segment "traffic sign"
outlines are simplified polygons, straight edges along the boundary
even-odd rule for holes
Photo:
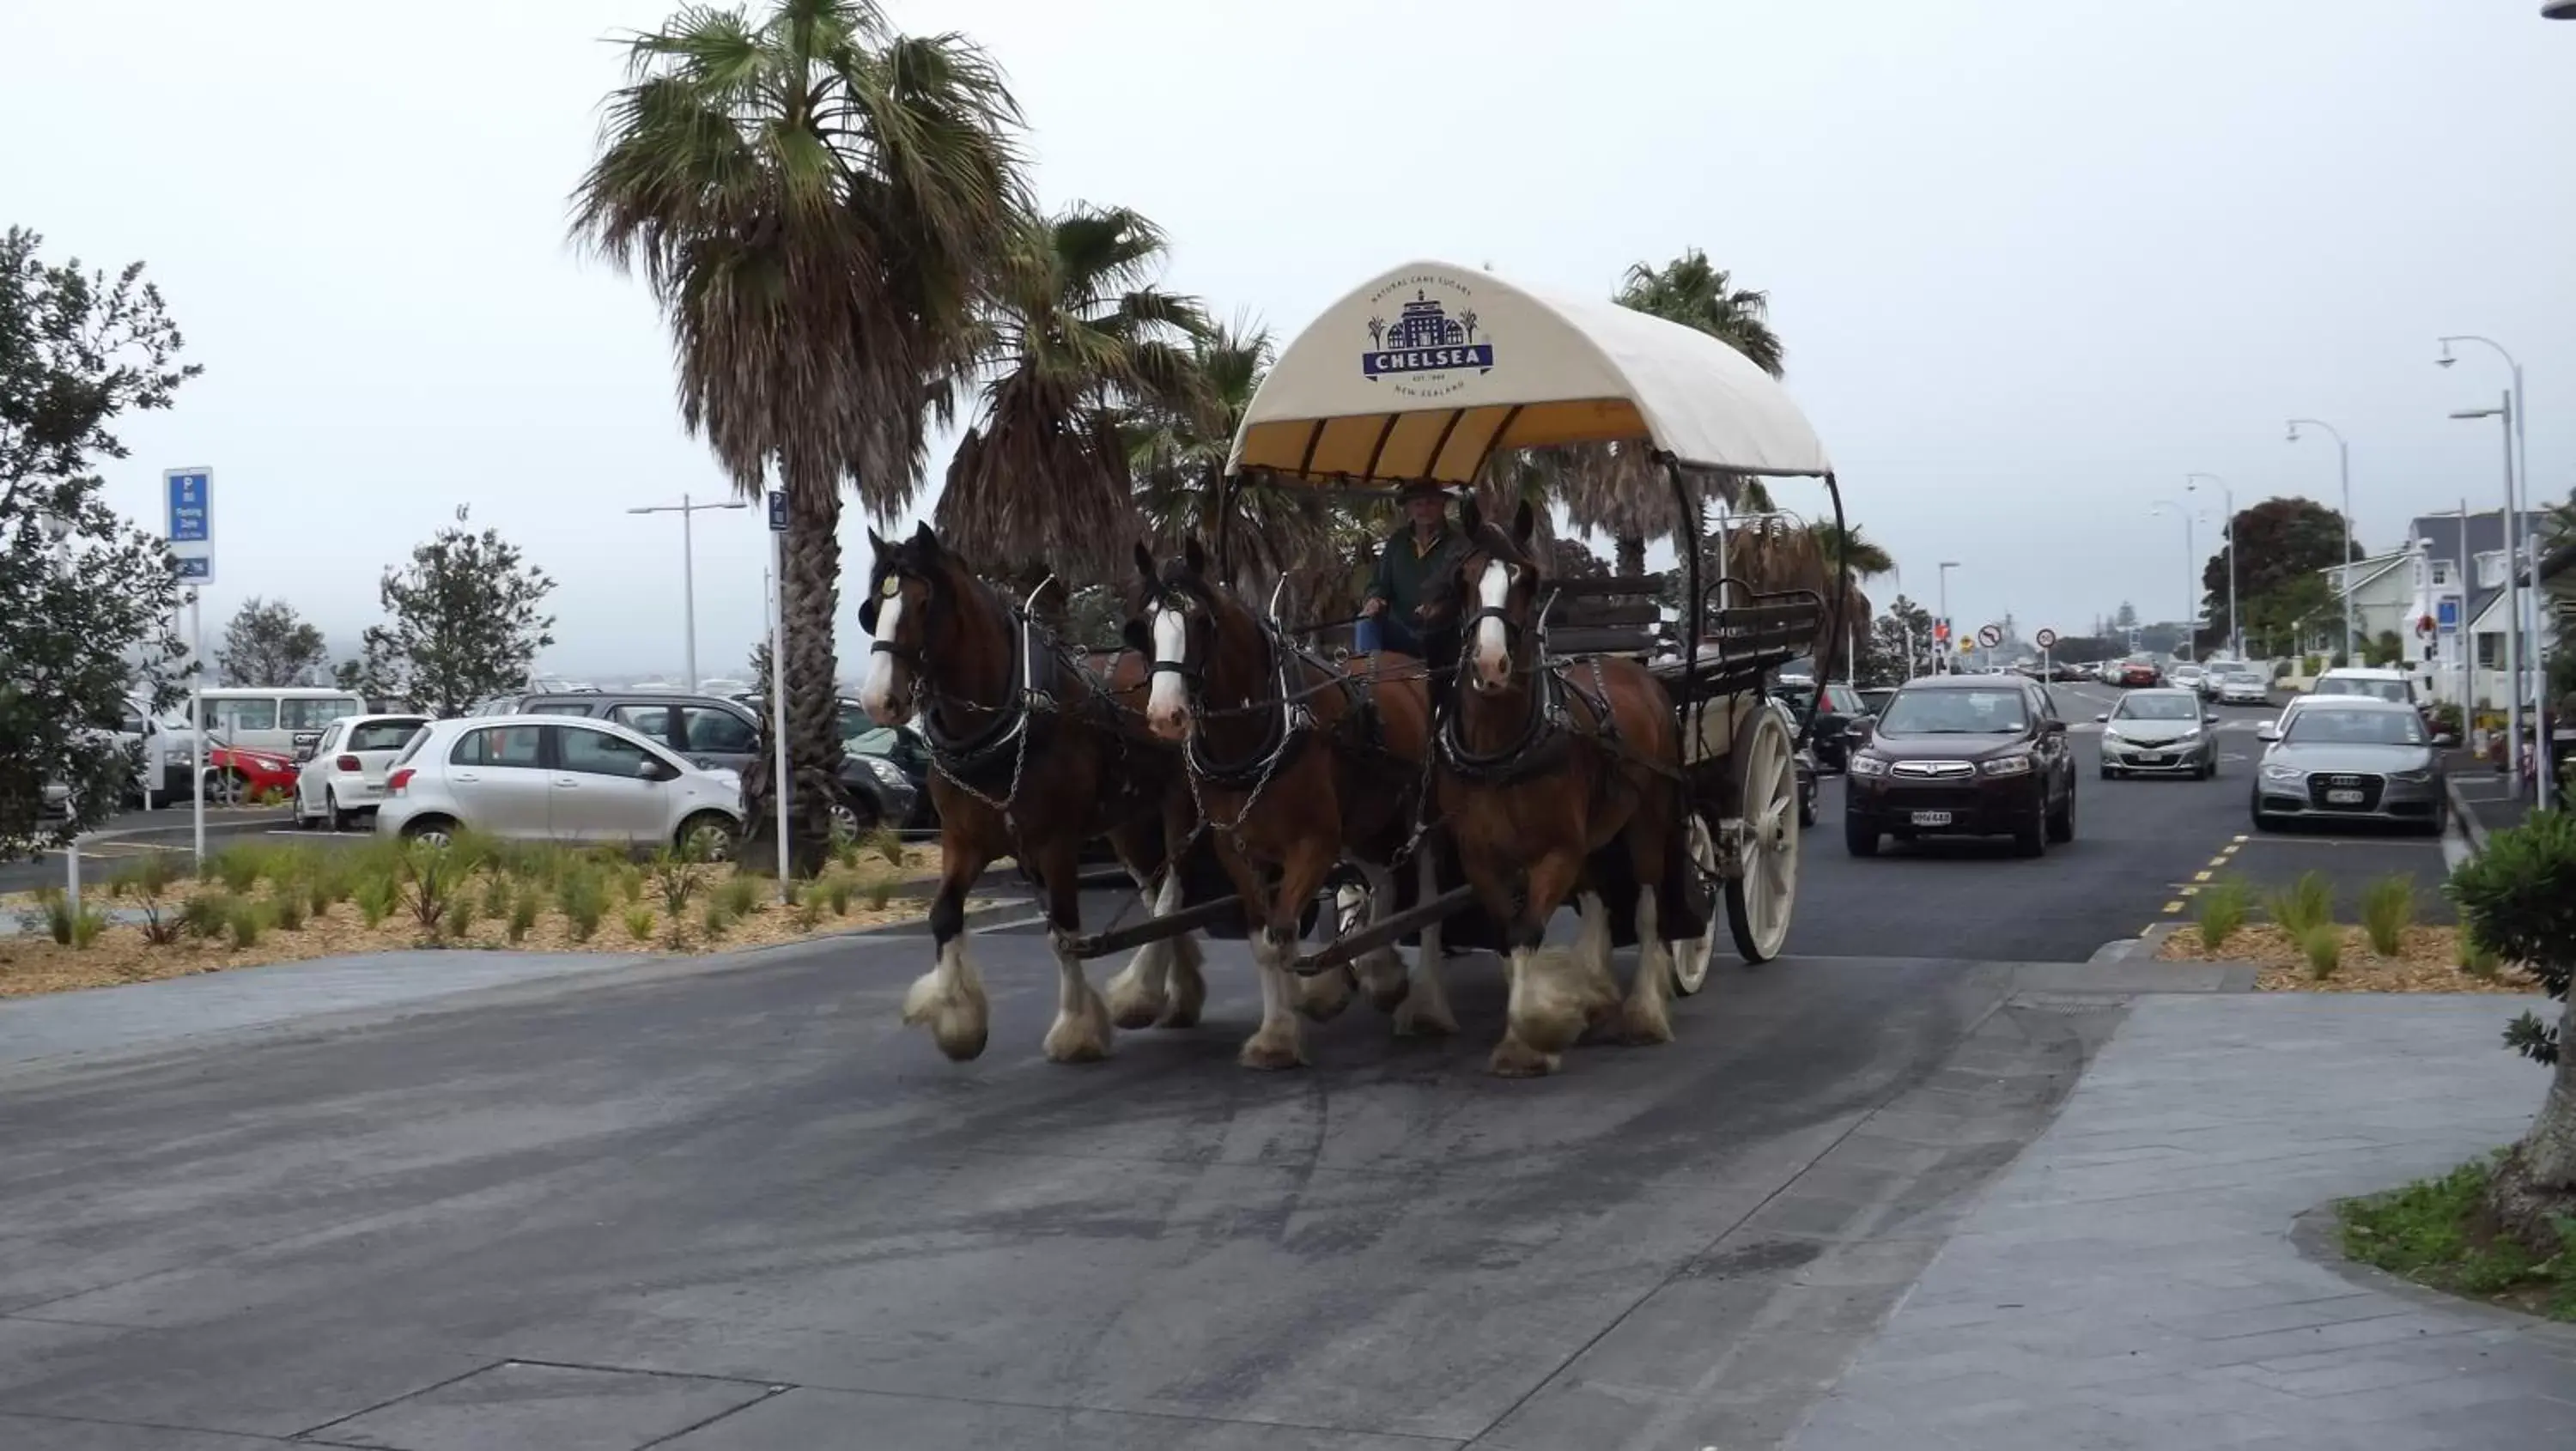
[[[2441,632],[2448,633],[2457,632],[2459,624],[2460,601],[2454,598],[2444,598],[2437,603],[2438,628]]]
[[[2000,626],[1992,624],[1981,626],[1977,633],[1978,642],[1989,649],[1998,647],[2003,643],[2004,633]]]
[[[1949,622],[1946,617],[1935,618],[1933,626],[1933,637],[1936,642],[1947,644],[1951,634]]]
[[[774,533],[785,533],[788,527],[787,496],[783,490],[769,490],[766,497],[768,529]]]
[[[214,577],[211,520],[211,468],[198,467],[165,471],[166,516],[165,539],[176,563],[180,582],[196,586],[211,583]]]
[[[2059,638],[2052,629],[2042,628],[2035,632],[2034,640],[2038,647],[2045,651],[2052,648]]]

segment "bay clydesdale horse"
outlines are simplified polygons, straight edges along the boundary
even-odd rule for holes
[[[1206,999],[1199,946],[1193,933],[1145,945],[1112,981],[1107,1002],[1092,989],[1071,946],[1079,929],[1078,874],[1082,846],[1105,832],[1158,917],[1182,905],[1185,861],[1178,859],[1197,819],[1179,754],[1144,730],[1145,662],[1125,653],[1080,655],[1056,642],[946,548],[927,524],[899,544],[869,532],[875,560],[859,621],[873,639],[861,705],[880,726],[908,721],[919,707],[935,763],[928,786],[939,814],[943,875],[930,914],[935,964],[907,992],[903,1021],[926,1026],[950,1059],[976,1058],[985,1047],[990,1009],[963,940],[964,896],[990,863],[1008,854],[1039,882],[1061,976],[1058,1010],[1042,1046],[1053,1062],[1093,1061],[1110,1052],[1112,1027],[1193,1026]]]
[[[1687,836],[1678,801],[1680,730],[1667,690],[1640,662],[1614,655],[1553,666],[1539,658],[1536,619],[1547,583],[1529,550],[1535,516],[1524,501],[1508,534],[1485,520],[1472,496],[1461,506],[1468,551],[1435,589],[1426,613],[1456,618],[1463,635],[1458,677],[1436,746],[1435,799],[1462,870],[1502,929],[1508,956],[1507,1027],[1490,1060],[1494,1072],[1514,1077],[1548,1073],[1585,1029],[1616,1014],[1621,1035],[1632,1044],[1670,1041],[1670,945],[1704,933],[1686,892]],[[1584,925],[1573,954],[1540,951],[1544,928],[1569,894],[1577,894]],[[1625,925],[1639,944],[1638,964],[1622,1003],[1608,961],[1615,930]]]
[[[1210,584],[1203,547],[1192,537],[1179,557],[1159,565],[1141,544],[1135,551],[1138,579],[1126,640],[1152,663],[1147,718],[1158,737],[1182,745],[1209,836],[1241,899],[1262,989],[1263,1021],[1239,1053],[1248,1068],[1283,1069],[1304,1062],[1299,1013],[1325,1020],[1346,1007],[1354,983],[1349,967],[1303,978],[1293,972],[1302,915],[1338,864],[1347,860],[1368,879],[1372,920],[1395,909],[1394,869],[1415,832],[1431,726],[1428,694],[1420,661],[1389,653],[1353,659],[1341,670],[1300,649],[1229,590]],[[1451,1033],[1456,1026],[1439,979],[1441,949],[1436,927],[1421,933],[1418,975],[1411,982],[1391,946],[1365,955],[1356,966],[1376,1006],[1395,1013],[1398,1033]],[[1433,856],[1426,849],[1414,861],[1424,895],[1434,893]]]

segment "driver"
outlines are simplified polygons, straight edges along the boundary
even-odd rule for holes
[[[1425,584],[1454,567],[1464,548],[1464,539],[1447,521],[1448,492],[1435,484],[1418,481],[1404,485],[1398,496],[1407,518],[1407,526],[1390,536],[1381,550],[1356,624],[1355,645],[1362,654],[1385,650],[1417,656],[1423,655],[1420,612]]]

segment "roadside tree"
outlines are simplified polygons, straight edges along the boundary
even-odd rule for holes
[[[244,603],[228,625],[215,661],[226,684],[245,686],[288,686],[312,684],[328,657],[321,631],[299,617],[294,609],[283,601],[270,603],[255,595]]]
[[[553,643],[553,617],[538,613],[555,582],[534,566],[523,566],[521,552],[489,527],[475,535],[461,525],[466,511],[459,509],[459,521],[415,549],[409,567],[384,573],[379,592],[389,623],[364,631],[364,657],[357,675],[374,693],[405,700],[444,718],[460,715],[477,700],[523,685],[539,651]]]
[[[2551,1087],[2531,1128],[2498,1167],[2490,1181],[2489,1206],[2499,1226],[2541,1257],[2576,1253],[2576,1018],[2571,1018],[2569,987],[2576,970],[2576,815],[2562,809],[2534,812],[2522,826],[2494,834],[2483,852],[2459,868],[2446,886],[2471,937],[2502,961],[2526,963],[2540,978],[2547,995],[2558,1001],[2554,1026],[2525,1011],[2506,1030],[2506,1044],[2553,1070]]]
[[[890,525],[918,494],[931,426],[949,421],[955,390],[986,335],[979,315],[1026,197],[1017,145],[1020,112],[989,57],[957,36],[902,36],[872,0],[771,0],[758,10],[689,6],[627,45],[629,84],[612,94],[597,155],[576,189],[574,232],[614,264],[644,276],[672,331],[682,423],[706,439],[739,493],[755,497],[775,480],[787,494],[783,608],[788,740],[796,802],[794,863],[821,864],[842,753],[836,702],[841,490],[850,486],[873,517]],[[775,771],[765,757],[745,772],[746,864],[778,860],[767,797]]]
[[[168,408],[178,386],[202,370],[176,362],[184,340],[138,261],[114,275],[39,259],[40,236],[15,227],[0,235],[0,861],[26,855],[104,822],[129,787],[135,762],[115,736],[132,691],[158,707],[170,697],[163,671],[180,646],[169,630],[178,597],[172,562],[162,541],[124,521],[103,501],[98,461],[129,456],[110,426],[124,414]],[[68,816],[47,820],[46,797],[51,786],[64,788]]]

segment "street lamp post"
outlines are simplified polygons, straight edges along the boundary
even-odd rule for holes
[[[693,577],[693,513],[707,510],[738,510],[748,508],[748,503],[740,500],[700,503],[692,502],[690,495],[684,492],[679,505],[633,507],[625,511],[631,514],[679,513],[683,521],[684,585],[684,690],[694,692],[700,685],[695,658],[694,586]]]
[[[2322,429],[2335,439],[2338,449],[2341,509],[2344,529],[2342,559],[2338,572],[2342,584],[2344,640],[2343,657],[2347,665],[2358,663],[2355,648],[2355,610],[2352,573],[2353,527],[2350,494],[2348,445],[2338,430],[2322,421],[2310,419],[2291,419],[2288,425],[2288,441],[2296,443],[2300,436],[2298,430],[2303,425]]]
[[[1958,561],[1941,561],[1938,565],[1939,578],[1938,595],[1941,622],[1949,632],[1949,637],[1935,641],[1938,656],[1935,673],[1949,673],[1951,651],[1949,647],[1956,641],[1957,627],[1951,619],[1947,599],[1947,578],[1949,571],[1960,566]]]
[[[2517,584],[2529,547],[2524,528],[2530,493],[2527,448],[2527,408],[2522,365],[2503,345],[2481,335],[2448,335],[2438,339],[2444,351],[2436,364],[2448,369],[2455,360],[2450,351],[2455,342],[2475,342],[2490,348],[2507,362],[2510,371],[2509,426],[2507,442],[2508,496],[2504,528],[2509,588]],[[2536,668],[2540,639],[2538,616],[2539,584],[2535,570],[2532,589],[2516,591],[2519,601],[2514,619],[2516,628],[2524,634]],[[2547,771],[2534,772],[2538,804],[2545,808],[2549,802]],[[2518,708],[2523,690],[2523,679],[2517,670],[2511,690]],[[2576,5],[2571,5],[2558,18],[2576,17]]]
[[[2505,572],[2506,609],[2505,652],[2508,705],[2508,737],[2507,764],[2509,772],[2519,772],[2524,761],[2521,674],[2521,638],[2523,624],[2518,563],[2510,554],[2513,532],[2511,516],[2514,508],[2514,396],[2509,392],[2501,395],[2499,408],[2456,410],[2449,415],[2454,419],[2501,418],[2504,438],[2506,519],[2504,532],[2508,548]],[[2464,634],[2470,630],[2474,621],[2463,621]],[[2545,784],[2541,804],[2546,804]]]
[[[2177,656],[2184,660],[2193,660],[2198,610],[2199,586],[2196,553],[2193,542],[2192,515],[2187,505],[2173,500],[2157,500],[2148,512],[2151,516],[2169,508],[2182,518],[2184,529],[2186,576],[2186,608],[2181,618],[2183,634]]]
[[[2232,489],[2216,475],[2196,472],[2185,475],[2187,493],[2193,490],[2195,480],[2208,480],[2220,486],[2225,510],[2224,538],[2228,564],[2228,641],[2231,654],[2241,661],[2245,653],[2238,625],[2237,599],[2238,559],[2234,550],[2233,529],[2236,515],[2232,501]]]

